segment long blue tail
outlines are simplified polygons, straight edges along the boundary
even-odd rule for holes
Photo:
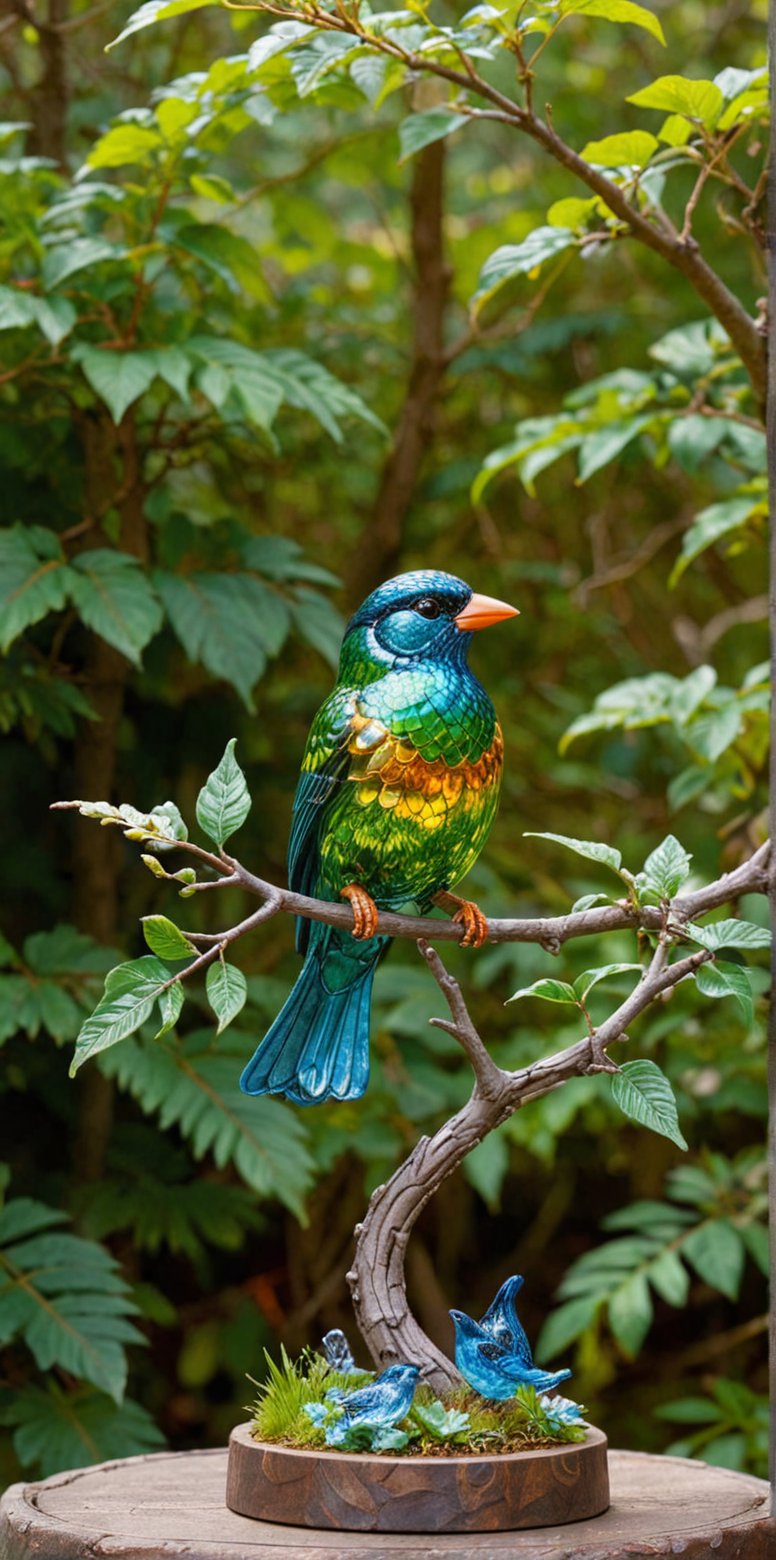
[[[313,1105],[328,1099],[345,1100],[361,1097],[369,1078],[369,1033],[371,992],[375,968],[390,939],[381,936],[361,941],[348,934],[315,922],[311,929],[304,966],[286,1003],[241,1075],[240,1088],[249,1095],[279,1094],[301,1105]]]

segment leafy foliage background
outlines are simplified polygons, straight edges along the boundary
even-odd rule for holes
[[[238,1021],[217,1036],[203,988],[180,1034],[143,1029],[66,1081],[73,1042],[112,965],[144,954],[137,918],[169,909],[169,898],[114,831],[46,811],[62,795],[127,802],[144,811],[171,796],[191,823],[199,789],[235,731],[254,801],[239,853],[268,879],[282,880],[291,795],[309,720],[330,685],[343,618],[370,586],[400,567],[443,566],[521,607],[519,626],[478,641],[473,658],[504,723],[508,757],[502,812],[470,888],[491,913],[557,913],[603,889],[601,869],[524,835],[552,831],[615,844],[633,872],[668,833],[679,836],[701,881],[739,860],[760,840],[765,756],[764,449],[757,404],[731,345],[683,276],[616,232],[565,171],[501,123],[457,121],[434,87],[314,37],[280,48],[265,19],[167,4],[168,19],[102,55],[125,16],[52,0],[45,20],[0,33],[0,58],[15,121],[4,126],[0,314],[4,522],[0,534],[0,699],[4,901],[0,1009],[6,1202],[0,1219],[0,1409],[5,1479],[148,1449],[223,1442],[269,1349],[295,1348],[350,1320],[344,1281],[353,1226],[372,1187],[468,1094],[469,1074],[452,1040],[425,1024],[439,1000],[411,947],[395,947],[377,979],[372,1084],[364,1101],[308,1112],[239,1096],[237,1075],[296,972],[290,923],[278,917],[238,951],[248,993]],[[542,1358],[567,1356],[579,1396],[618,1445],[681,1449],[762,1472],[765,1441],[764,984],[753,956],[754,1012],[731,1001],[732,976],[703,1003],[683,987],[631,1037],[671,1078],[688,1149],[623,1122],[602,1079],[582,1078],[524,1109],[480,1147],[429,1208],[408,1260],[414,1306],[431,1336],[450,1345],[449,1305],[481,1311],[507,1272],[526,1273],[525,1322]],[[657,139],[669,106],[703,147],[727,114],[738,180],[757,183],[764,133],[759,76],[728,78],[702,101],[688,85],[764,64],[764,7],[655,6],[669,45],[607,4],[570,18],[542,55],[540,87],[568,141],[681,219],[696,173],[676,127]],[[576,1008],[505,999],[537,982],[635,958],[632,937],[563,952],[514,945],[451,958],[498,1060],[511,1067],[579,1036]],[[752,315],[764,283],[761,257],[736,187],[709,182],[693,216],[696,241]],[[211,932],[224,911],[205,894],[179,907],[184,925]],[[687,83],[675,103],[650,106],[643,89],[668,70]],[[421,7],[398,22],[426,27]]]

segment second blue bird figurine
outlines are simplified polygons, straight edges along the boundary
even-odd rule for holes
[[[331,1389],[326,1394],[326,1404],[307,1404],[306,1412],[312,1421],[323,1425],[327,1445],[338,1445],[344,1441],[348,1431],[355,1426],[363,1425],[373,1429],[391,1429],[400,1423],[409,1413],[420,1374],[419,1368],[409,1364],[397,1364],[389,1367],[367,1386],[353,1392],[347,1392],[342,1389]],[[332,1422],[326,1423],[332,1406],[341,1409],[340,1417]]]
[[[455,1327],[455,1364],[464,1380],[482,1396],[492,1400],[505,1400],[513,1396],[520,1386],[531,1386],[539,1393],[551,1391],[572,1375],[568,1368],[553,1372],[542,1371],[534,1365],[531,1348],[516,1311],[516,1296],[523,1284],[522,1276],[516,1275],[505,1281],[479,1323],[459,1310],[450,1310]]]

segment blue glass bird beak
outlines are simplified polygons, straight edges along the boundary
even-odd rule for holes
[[[473,593],[467,605],[455,616],[454,621],[460,630],[468,632],[481,629],[519,614],[519,610],[513,606],[498,599],[477,593]]]

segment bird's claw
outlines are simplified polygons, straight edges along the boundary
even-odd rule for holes
[[[354,924],[352,931],[353,937],[359,940],[365,940],[375,936],[377,928],[378,912],[375,902],[366,890],[358,884],[353,883],[340,890],[340,897],[348,901],[352,908]]]
[[[477,904],[443,889],[433,894],[431,902],[452,915],[453,922],[464,925],[464,935],[460,941],[460,946],[471,947],[481,947],[490,933],[487,919]]]
[[[481,947],[487,939],[489,930],[487,918],[475,902],[463,900],[453,917],[453,921],[464,926],[464,935],[460,941],[460,947]]]

